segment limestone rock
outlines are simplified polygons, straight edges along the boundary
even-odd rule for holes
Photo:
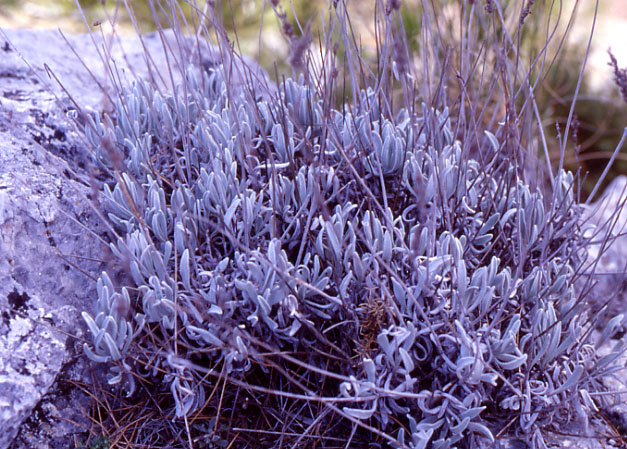
[[[583,222],[584,226],[591,225],[595,226],[588,232],[592,233],[594,244],[588,249],[588,272],[594,267],[594,275],[589,278],[594,286],[591,292],[590,298],[596,311],[605,307],[599,319],[600,327],[619,314],[624,314],[623,324],[627,329],[627,176],[619,176],[613,180],[597,201],[588,207]]]
[[[0,448],[8,448],[22,422],[27,419],[54,382],[67,359],[65,349],[67,337],[62,331],[77,334],[77,313],[83,308],[89,308],[95,294],[93,282],[89,275],[98,272],[102,265],[97,260],[102,251],[101,242],[78,223],[97,229],[84,198],[89,188],[68,178],[70,172],[64,162],[44,151],[33,139],[29,121],[33,117],[27,112],[17,110],[2,98],[0,113],[0,308],[2,317],[0,327],[0,435]],[[21,103],[27,102],[26,83]]]
[[[54,112],[54,97],[43,89],[40,81],[18,57],[16,53],[5,46],[0,61],[0,350],[0,448],[10,447],[23,422],[32,416],[33,411],[50,389],[69,359],[66,351],[67,333],[81,335],[77,319],[80,310],[91,307],[95,293],[92,276],[102,268],[99,258],[102,253],[101,242],[87,228],[97,231],[99,227],[85,199],[89,187],[78,181],[65,161],[44,150],[41,145],[53,147],[69,159],[78,152],[78,143],[65,128],[62,111]]]
[[[627,324],[627,176],[622,175],[614,179],[596,202],[589,207],[584,219],[595,226],[598,232],[597,241],[588,249],[589,263],[598,260],[595,270],[595,275],[590,278],[594,286],[590,295],[594,310],[599,310],[599,326],[602,330],[610,320],[622,315],[622,328],[615,337],[626,340]],[[603,381],[608,390],[626,392],[618,396],[615,403],[600,411],[609,423],[612,430],[622,433],[623,445],[627,441],[627,353],[623,353],[619,365],[623,368],[605,377]],[[599,353],[603,355],[608,354],[613,346],[619,343],[617,339],[600,343]]]

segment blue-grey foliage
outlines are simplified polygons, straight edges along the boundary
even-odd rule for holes
[[[220,67],[201,77],[190,70],[185,88],[168,97],[140,81],[118,98],[113,119],[92,116],[85,129],[99,165],[115,174],[115,181],[104,188],[108,216],[120,236],[110,250],[128,264],[132,283],[117,291],[105,272],[98,281],[98,315],[83,314],[94,339],[84,350],[96,362],[111,362],[110,384],[123,384],[131,394],[140,376],[161,380],[171,393],[179,418],[201,408],[217,382],[210,371],[254,386],[260,370],[278,382],[260,386],[295,394],[318,405],[323,396],[336,420],[369,425],[397,447],[467,448],[480,438],[492,439],[505,426],[543,446],[543,431],[573,419],[576,410],[593,410],[603,400],[588,394],[600,388],[596,374],[612,367],[612,358],[600,359],[584,337],[589,330],[583,302],[574,289],[574,279],[583,261],[584,240],[579,226],[581,209],[574,200],[574,181],[571,173],[559,172],[549,198],[525,184],[513,166],[499,156],[501,142],[487,131],[481,161],[470,158],[455,139],[447,112],[424,107],[419,115],[404,109],[390,117],[375,90],[363,90],[357,104],[343,110],[327,109],[304,78],[284,81],[271,101],[227,89]],[[311,423],[309,417],[290,415],[306,429]]]

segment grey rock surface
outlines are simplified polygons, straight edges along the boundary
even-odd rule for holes
[[[95,294],[92,276],[102,268],[99,258],[102,253],[101,243],[84,226],[98,232],[98,223],[85,200],[90,188],[75,176],[68,163],[56,155],[63,155],[69,161],[78,153],[80,144],[66,127],[62,109],[55,109],[55,97],[42,86],[43,70],[33,73],[10,47],[4,46],[0,60],[0,387],[0,448],[15,447],[14,440],[24,422],[29,420],[71,360],[66,348],[69,342],[68,335],[82,335],[78,320],[80,309],[89,308]],[[57,416],[66,415],[65,410],[57,410]],[[88,403],[84,397],[81,404],[86,408]],[[23,41],[18,37],[16,45]]]
[[[590,296],[597,311],[606,306],[600,317],[600,325],[604,325],[607,321],[620,314],[624,314],[623,325],[627,328],[627,176],[618,176],[610,184],[599,199],[588,207],[584,219],[585,225],[594,225],[596,229],[590,231],[595,242],[589,249],[589,269],[594,268],[595,273],[590,280],[594,286]]]
[[[601,197],[590,210],[590,220],[607,233],[610,237],[607,244],[600,243],[592,249],[594,258],[599,256],[598,281],[594,289],[594,295],[602,306],[608,302],[602,321],[610,320],[622,313],[622,334],[624,340],[627,329],[627,176],[622,175],[612,181]],[[627,445],[627,353],[624,353],[619,364],[622,369],[604,378],[604,385],[611,391],[620,391],[625,392],[618,396],[614,404],[602,410],[603,414],[611,423],[613,428],[622,434],[623,444]],[[608,351],[616,341],[610,341],[601,347],[601,353]],[[606,301],[600,301],[603,297]]]
[[[594,275],[582,278],[583,288],[591,287],[588,298],[591,302],[593,311],[597,313],[597,328],[602,332],[611,320],[618,320],[622,324],[614,338],[607,341],[600,341],[601,332],[595,332],[595,338],[598,342],[600,356],[609,354],[613,346],[619,343],[619,338],[626,339],[627,323],[627,175],[615,177],[597,201],[588,206],[583,219],[583,226],[592,226],[590,231],[594,244],[588,248],[588,266],[585,270],[594,270]],[[622,392],[613,403],[600,409],[599,415],[605,423],[608,434],[617,433],[622,437],[616,440],[616,447],[627,447],[627,353],[623,353],[618,365],[623,368],[604,377],[603,383],[608,390]]]

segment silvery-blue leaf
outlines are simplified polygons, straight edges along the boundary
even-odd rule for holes
[[[564,391],[566,391],[576,385],[584,371],[584,367],[581,365],[576,365],[565,382],[552,392],[553,395],[557,395]]]
[[[516,411],[520,410],[521,402],[522,398],[518,396],[509,396],[501,401],[499,405],[504,409],[507,410],[512,410]]]
[[[381,332],[377,337],[377,342],[388,358],[393,358],[393,353],[396,348],[392,346],[387,337],[387,333],[386,333]]]
[[[268,314],[262,314],[262,318],[264,322],[272,332],[275,332],[279,327],[278,323],[274,320],[275,319],[270,318]]]
[[[466,291],[468,285],[468,281],[466,267],[464,259],[461,258],[457,260],[457,268],[456,272],[457,278],[457,288],[459,296],[462,300],[465,308],[467,308],[467,304]]]
[[[310,103],[305,99],[301,99],[299,106],[299,119],[301,124],[308,127],[310,129],[312,122],[309,111]]]
[[[195,338],[192,334],[197,334],[201,338],[207,343],[214,346],[219,347],[224,346],[224,342],[219,338],[212,332],[206,329],[204,329],[191,325],[186,326],[186,331],[191,338]]]
[[[445,265],[449,263],[450,259],[450,255],[446,255],[444,256],[438,256],[432,257],[428,259],[428,270],[431,276],[441,273]]]
[[[501,290],[501,295],[505,296],[509,294],[510,299],[514,294],[515,296],[516,287],[513,288],[513,291],[510,291],[511,283],[511,275],[509,267],[506,267],[501,273],[502,277]]]
[[[215,304],[212,304],[207,312],[208,314],[213,315],[222,315],[223,313],[223,312],[222,308]]]
[[[493,229],[495,225],[499,220],[500,216],[501,215],[497,212],[490,216],[481,227],[478,233],[479,236],[483,235],[487,233]]]
[[[348,398],[353,396],[352,391],[353,393],[353,388],[351,382],[343,381],[345,382],[341,382],[339,388],[341,397],[342,396]]]
[[[379,148],[381,150],[377,153],[379,156],[382,170],[383,174],[388,174],[392,172],[393,168],[393,139],[391,137],[382,140],[382,143],[380,147],[375,146],[375,149]]]
[[[385,231],[385,233],[383,239],[383,252],[382,256],[383,260],[388,262],[391,260],[392,256],[392,239],[391,235],[389,231]]]
[[[259,317],[257,311],[256,311],[247,317],[247,321],[250,322],[250,326],[253,327],[254,327],[258,324],[259,320]]]
[[[247,357],[248,355],[248,349],[244,343],[243,339],[238,334],[235,339],[238,350],[242,356]]]
[[[331,222],[325,222],[325,227],[333,253],[336,259],[337,260],[341,260],[342,246],[339,239],[337,234],[335,228]]]
[[[182,389],[177,376],[171,384],[170,390],[175,401],[176,417],[182,417],[187,415],[191,409],[193,404],[193,397],[190,391],[183,388]],[[182,399],[179,393],[180,389],[181,391],[186,396]]]
[[[448,167],[441,175],[444,181],[445,197],[450,198],[454,196],[457,190],[457,186],[458,180],[457,175],[453,167]]]
[[[353,279],[353,273],[349,271],[347,275],[342,279],[339,290],[340,292],[341,297],[345,298],[348,297],[348,288],[352,279]]]
[[[533,247],[533,244],[537,241],[539,233],[539,229],[537,225],[533,224],[531,229],[531,233],[529,239],[529,248]]]
[[[165,242],[164,241],[162,255],[163,253],[163,264],[168,265],[170,261],[170,257],[172,253],[173,247],[172,243],[169,240]]]
[[[497,356],[496,362],[502,369],[507,370],[515,370],[522,366],[526,362],[527,358],[527,354],[516,355],[512,354],[502,354]]]
[[[500,376],[496,373],[482,372],[476,379],[478,382],[488,384],[494,387],[498,386],[498,381],[500,380]],[[483,362],[482,365],[483,367]]]
[[[481,407],[477,407],[471,408],[460,413],[459,418],[462,419],[468,418],[471,420],[473,420],[483,412],[486,408],[486,406],[479,406]]]
[[[535,326],[534,329],[535,329],[534,336],[536,337],[534,343],[535,355],[531,362],[530,366],[532,367],[539,363],[544,357],[547,352],[548,347],[544,342],[545,338],[537,338],[538,335],[542,334],[543,331],[541,327]]]
[[[618,315],[609,320],[609,321],[603,330],[600,342],[606,342],[611,338],[623,327],[622,325],[624,317],[624,314],[618,314]]]
[[[93,351],[91,349],[85,342],[83,345],[83,350],[85,354],[91,360],[97,363],[104,363],[108,362],[111,358],[110,356],[106,356],[97,354]]]
[[[463,259],[463,255],[464,249],[460,241],[460,240],[453,236],[451,236],[450,245],[450,253],[455,261],[458,261]]]
[[[450,426],[449,429],[450,434],[454,437],[462,434],[466,429],[470,423],[470,421],[471,421],[469,417],[464,417],[466,418],[461,418],[457,425]]]
[[[517,209],[515,208],[511,208],[506,211],[501,219],[499,224],[501,228],[503,228],[510,218],[517,213]]]
[[[152,229],[158,239],[165,242],[168,238],[167,227],[166,219],[164,214],[161,210],[157,210],[152,218]]]
[[[110,278],[106,272],[102,272],[100,279],[103,281],[103,286],[105,290],[103,290],[103,294],[107,291],[107,298],[110,299],[110,295],[115,291],[113,284]]]
[[[185,237],[184,239],[185,232],[184,227],[180,221],[175,224],[174,230],[174,244],[175,248],[178,253],[182,253],[185,249]]]
[[[87,312],[83,311],[81,314],[91,333],[94,338],[98,333],[100,329],[92,318]]]
[[[118,332],[115,336],[115,343],[117,347],[121,350],[125,347],[126,340],[128,336],[132,333],[132,326],[124,320],[120,319],[118,326]]]
[[[579,392],[582,398],[585,405],[590,409],[596,412],[600,411],[599,410],[594,401],[586,389],[580,389]]]
[[[255,303],[259,305],[263,317],[267,317],[271,310],[271,307],[269,302],[265,297],[261,295],[257,295],[255,299]]]
[[[545,364],[556,358],[556,350],[558,349],[561,337],[561,323],[557,322],[556,314],[552,303],[548,303],[544,316],[545,318],[545,325],[544,329],[548,331],[543,339],[546,346],[546,351],[543,360]]]
[[[395,277],[392,277],[391,279],[393,290],[395,297],[401,306],[401,311],[405,310],[407,306],[406,297],[406,291],[404,287],[397,281]]]
[[[250,281],[242,281],[236,278],[234,282],[236,288],[243,292],[247,297],[248,301],[255,301],[257,298],[257,291],[254,286]]]
[[[411,355],[402,347],[399,347],[398,350],[404,365],[407,372],[410,373],[414,370],[415,366],[412,359]]]
[[[431,441],[432,436],[434,431],[432,428],[427,430],[420,430],[413,432],[411,436],[412,438],[412,442],[413,448],[418,449],[426,449]]]
[[[518,313],[511,315],[508,326],[503,335],[506,336],[511,336],[512,338],[517,336],[521,325],[521,321],[520,319],[521,315]]]
[[[432,432],[442,427],[445,422],[445,419],[438,419],[434,416],[430,416],[425,418],[419,422],[416,426],[416,432],[426,431],[430,431]]]
[[[273,238],[268,245],[268,252],[267,250],[268,258],[272,265],[278,268],[280,261],[280,257],[281,245],[279,240]]]
[[[358,280],[363,283],[365,276],[365,271],[364,266],[360,257],[355,253],[353,253],[352,258],[352,267],[355,274],[357,280]]]
[[[400,446],[396,443],[390,443],[391,446],[395,449],[400,449],[406,447],[405,436],[405,429],[402,427],[400,427],[397,433],[397,439],[400,443]]]
[[[121,360],[122,356],[119,351],[115,342],[111,336],[107,333],[105,333],[104,336],[104,341],[107,348],[112,358],[112,360],[116,361]]]
[[[473,215],[477,213],[477,212],[474,208],[470,206],[468,197],[467,196],[463,196],[461,202],[461,206],[466,213],[471,214]]]
[[[185,249],[182,255],[179,268],[183,284],[187,289],[188,291],[192,291],[190,280],[190,273],[189,254],[189,250]]]
[[[230,259],[229,257],[226,257],[220,261],[216,267],[216,271],[220,273],[223,273],[229,265]]]
[[[477,246],[484,246],[488,244],[492,239],[493,235],[489,233],[484,235],[483,235],[472,240],[472,243]]]
[[[315,248],[318,254],[322,257],[324,257],[325,251],[326,246],[323,241],[324,234],[324,230],[320,230],[316,239],[315,246]]]
[[[417,254],[420,256],[424,256],[426,253],[427,248],[429,241],[429,230],[426,226],[422,228],[420,235],[419,244],[417,250]]]
[[[480,423],[472,422],[470,422],[468,426],[468,430],[472,432],[477,433],[482,435],[492,442],[494,442],[494,437],[489,429],[484,425]]]
[[[115,366],[111,368],[110,373],[107,374],[107,383],[110,385],[116,385],[123,381],[123,371],[118,368],[120,367]]]
[[[104,322],[105,322],[109,315],[110,309],[110,304],[108,309],[103,311],[99,311],[94,318],[94,322],[96,323],[100,331],[100,328],[102,328]]]
[[[278,156],[280,162],[284,162],[288,161],[288,153],[286,148],[285,137],[284,139],[283,129],[281,125],[277,123],[272,128],[271,135],[274,148]]]
[[[140,257],[140,261],[143,267],[147,273],[154,274],[158,274],[155,268],[153,261],[152,255],[152,251],[150,247],[146,247],[142,253]]]
[[[471,380],[476,376],[474,376],[477,364],[474,362],[479,361],[473,356],[459,358],[456,362],[457,367],[457,377],[461,380]]]
[[[371,418],[376,411],[376,401],[375,401],[372,408],[367,410],[345,407],[343,407],[343,411],[348,415],[359,420],[363,420]]]
[[[364,358],[362,362],[364,367],[364,371],[365,371],[368,382],[374,383],[376,380],[376,370],[375,365],[372,359],[368,358]]]
[[[144,283],[145,279],[142,275],[139,268],[137,261],[133,260],[130,263],[130,267],[131,275],[135,284],[140,285]]]
[[[101,275],[96,283],[96,293],[98,293],[98,302],[103,302],[101,303],[105,306],[105,310],[109,309],[109,293],[105,286],[104,281],[102,275]]]

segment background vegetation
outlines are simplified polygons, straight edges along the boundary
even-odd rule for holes
[[[557,166],[560,156],[560,144],[586,51],[588,34],[593,24],[595,5],[567,0],[563,2],[540,2],[532,7],[537,11],[526,17],[526,25],[520,39],[521,54],[529,57],[539,53],[546,40],[547,26],[557,27],[548,51],[544,76],[535,94],[547,138],[552,166]],[[609,160],[627,122],[627,107],[611,77],[611,71],[597,64],[586,67],[574,112],[575,121],[566,146],[564,166],[574,172],[580,168],[583,174],[590,172],[583,184],[583,191],[589,193]],[[218,0],[225,28],[242,53],[256,58],[270,74],[289,72],[289,45],[285,38],[285,33],[267,1],[253,0]],[[0,0],[0,26],[40,27],[45,28],[58,27],[66,31],[84,32],[85,24],[74,0]],[[110,31],[109,21],[114,21],[118,33],[136,33],[123,1],[81,0],[88,24],[100,22],[105,32]],[[314,40],[320,30],[320,18],[327,2],[318,0],[293,0],[285,9],[287,20],[298,35],[302,29],[309,29]],[[370,2],[349,2],[356,34],[362,36],[361,44],[373,63],[376,58],[376,52],[372,22],[374,10]],[[167,16],[159,7],[151,8],[147,0],[131,0],[127,3],[136,18],[136,24],[142,32],[155,31],[157,22],[168,28]],[[418,50],[420,38],[420,0],[407,0],[400,3],[403,22],[412,50]],[[617,175],[627,173],[627,148],[623,148],[617,156],[614,165],[603,183],[603,188]],[[607,46],[620,47],[624,35],[611,42],[593,40],[592,49],[596,60],[608,61]],[[441,31],[458,30],[449,36],[452,49],[459,38],[458,15],[451,11],[445,15],[450,21]],[[598,17],[606,17],[619,12],[620,5],[609,0],[599,3]],[[186,17],[191,17],[191,8],[186,2],[178,1]],[[618,65],[627,66],[627,61],[618,60]],[[506,1],[502,5],[513,5],[518,2]]]

